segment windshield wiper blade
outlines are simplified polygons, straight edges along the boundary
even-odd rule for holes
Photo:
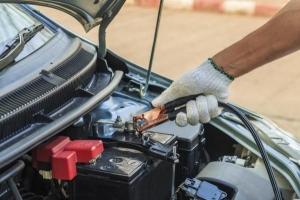
[[[5,45],[7,49],[3,51],[0,55],[0,70],[4,69],[6,66],[13,62],[18,55],[23,51],[26,42],[27,42],[36,35],[39,31],[43,29],[44,27],[45,26],[40,23],[37,23],[29,27],[27,27],[18,32],[18,34],[10,41]]]

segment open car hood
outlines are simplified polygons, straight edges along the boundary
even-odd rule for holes
[[[120,7],[124,4],[125,0],[0,0],[0,3],[14,3],[29,4],[36,5],[45,6],[57,9],[62,11],[72,16],[81,23],[86,32],[87,32],[97,25],[101,24],[103,18],[106,17],[113,18],[118,12]],[[113,8],[118,7],[118,10]]]

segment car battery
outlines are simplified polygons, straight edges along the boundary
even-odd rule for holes
[[[176,170],[175,185],[177,186],[184,182],[186,178],[193,178],[200,172],[201,164],[201,157],[203,153],[205,142],[203,125],[200,123],[194,126],[178,127],[174,121],[169,121],[164,123],[150,129],[149,131],[153,131],[156,132],[169,134],[171,133],[177,135],[177,139],[178,143],[177,153],[180,155],[178,164],[176,164]]]
[[[172,163],[151,158],[142,153],[135,150],[123,148],[108,148],[104,150],[101,158],[97,158],[95,164],[77,164],[77,177],[70,182],[70,199],[76,200],[89,199],[121,200],[169,200],[171,195],[172,185]]]

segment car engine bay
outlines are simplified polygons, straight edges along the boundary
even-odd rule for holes
[[[219,199],[274,199],[274,193],[261,158],[218,128],[209,123],[193,126],[179,127],[172,121],[168,121],[140,133],[131,130],[130,124],[124,128],[116,125],[130,120],[137,115],[151,109],[151,99],[158,95],[160,90],[150,89],[148,98],[142,99],[130,89],[131,80],[128,71],[111,93],[107,93],[105,98],[97,99],[97,94],[102,92],[124,64],[111,54],[105,60],[95,59],[96,52],[93,46],[78,39],[68,39],[61,31],[52,42],[53,49],[47,49],[47,54],[51,56],[51,51],[56,51],[55,45],[65,43],[68,56],[57,58],[45,57],[47,65],[38,66],[33,62],[35,54],[31,56],[32,60],[26,64],[36,74],[25,82],[22,73],[12,69],[4,74],[7,80],[14,76],[20,76],[19,82],[7,86],[5,95],[2,90],[0,101],[8,105],[1,110],[0,127],[1,132],[0,147],[3,154],[9,145],[24,145],[14,160],[2,165],[0,176],[0,199],[22,199],[26,200],[41,199],[93,199],[120,200]],[[281,173],[274,171],[284,199],[292,199],[297,197],[293,187]],[[69,117],[69,113],[73,117],[67,123],[52,131],[53,123]],[[24,96],[29,99],[21,98],[12,105],[9,95]],[[41,139],[37,131],[47,129],[52,133]],[[79,114],[72,111],[86,105],[91,105]],[[31,137],[38,141],[22,141]],[[31,97],[39,91],[40,95]],[[76,70],[68,66],[77,66]],[[21,64],[14,69],[21,68]]]
[[[55,149],[61,148],[62,143],[70,143],[78,140],[85,145],[97,149],[99,145],[97,142],[109,143],[118,141],[126,143],[139,144],[144,140],[139,134],[125,132],[111,126],[108,121],[114,121],[118,116],[125,120],[149,108],[149,103],[137,100],[131,97],[115,91],[110,97],[96,107],[87,115],[46,142],[20,158],[25,164],[25,168],[14,177],[18,186],[22,199],[96,199],[100,198],[109,199],[170,199],[173,187],[177,187],[189,177],[191,181],[195,177],[203,183],[210,183],[224,193],[218,199],[273,199],[274,195],[261,159],[218,130],[208,124],[178,128],[175,123],[170,121],[155,127],[143,133],[154,141],[158,141],[163,144],[176,145],[179,161],[176,165],[166,160],[159,159],[153,154],[149,156],[133,148],[118,147],[118,145],[105,147],[94,159],[80,160],[76,148],[81,149],[80,145],[74,149],[65,147],[64,152],[76,152],[77,156],[76,168],[70,169],[73,165],[55,164]],[[12,192],[5,183],[1,185],[1,199],[14,199]],[[176,199],[190,199],[182,190],[177,195]],[[283,196],[292,198],[293,193],[290,187]],[[211,199],[205,191],[201,199]],[[56,145],[50,147],[46,145],[56,140]],[[66,155],[69,163],[73,154]],[[47,171],[53,174],[47,177]],[[175,165],[175,174],[173,170],[173,165]],[[89,128],[86,124],[92,124]]]

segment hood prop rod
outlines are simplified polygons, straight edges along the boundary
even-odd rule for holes
[[[149,84],[150,79],[151,75],[153,60],[155,52],[156,44],[159,28],[160,22],[164,0],[160,0],[159,8],[157,18],[155,32],[153,42],[151,53],[148,69],[147,74],[146,81],[145,85],[141,88],[140,93],[141,97],[144,97],[146,95]]]

